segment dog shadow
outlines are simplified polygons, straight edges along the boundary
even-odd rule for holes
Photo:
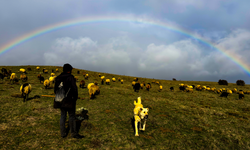
[[[41,97],[38,95],[36,95],[32,97],[28,97],[26,101],[28,101],[39,98]]]

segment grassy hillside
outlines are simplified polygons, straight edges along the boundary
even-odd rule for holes
[[[32,86],[32,91],[29,96],[29,100],[24,103],[22,98],[11,97],[11,94],[20,93],[20,86],[23,82],[21,80],[16,84],[11,84],[8,78],[0,82],[0,149],[88,149],[250,149],[250,95],[245,94],[244,100],[238,100],[238,94],[233,93],[226,98],[222,97],[215,93],[207,91],[194,91],[193,93],[181,92],[178,88],[180,83],[191,85],[205,85],[211,87],[250,90],[250,85],[241,86],[231,83],[227,86],[219,85],[215,82],[180,81],[158,80],[163,87],[162,91],[158,93],[159,85],[152,83],[151,91],[146,91],[145,88],[137,93],[133,91],[131,84],[134,77],[116,75],[101,73],[106,78],[119,77],[124,80],[124,84],[111,81],[110,85],[102,85],[98,73],[85,70],[74,69],[72,74],[79,77],[77,84],[79,93],[79,97],[85,99],[78,99],[76,108],[84,107],[88,109],[88,113],[89,119],[82,121],[79,134],[87,136],[80,140],[71,138],[69,133],[68,138],[62,139],[60,135],[59,123],[60,117],[60,110],[53,108],[53,98],[47,97],[36,98],[35,95],[53,95],[53,89],[45,89],[43,84],[39,83],[37,76],[40,72],[47,79],[50,75],[52,69],[59,68],[58,76],[62,72],[62,68],[54,66],[41,66],[39,71],[35,70],[36,66],[0,66],[2,68],[10,69],[20,77],[19,69],[24,68],[31,67],[32,71],[27,71],[28,81]],[[139,137],[135,137],[131,119],[133,118],[134,100],[141,96],[143,106],[149,108],[149,118],[148,118],[145,132],[139,132]],[[90,101],[87,88],[82,89],[78,87],[81,80],[85,80],[87,84],[96,81],[99,83],[101,93],[94,99]],[[139,78],[139,81],[152,82],[154,79]],[[84,79],[82,72],[89,73],[89,80]],[[41,70],[43,68],[49,69],[49,74],[43,74]],[[173,86],[175,88],[174,93],[168,89]],[[78,70],[82,71],[80,75],[76,74]]]

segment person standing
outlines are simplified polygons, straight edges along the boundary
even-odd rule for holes
[[[55,106],[56,105],[54,102],[54,107],[56,108],[60,108],[61,112],[60,125],[60,129],[61,137],[63,138],[67,137],[67,135],[65,125],[67,115],[67,111],[69,115],[69,125],[71,133],[71,137],[79,139],[83,138],[85,136],[82,136],[77,133],[76,126],[76,119],[75,115],[76,107],[76,103],[78,96],[78,91],[74,77],[71,73],[73,68],[70,64],[64,64],[63,68],[63,72],[58,76],[56,77],[55,82],[54,93],[56,94],[57,89],[61,82],[63,82],[63,84],[64,90],[68,92],[67,96],[65,98],[60,106]]]

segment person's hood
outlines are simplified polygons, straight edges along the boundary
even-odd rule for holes
[[[56,78],[57,81],[60,81],[65,80],[63,79],[70,77],[68,76],[72,76],[72,74],[68,73],[63,73],[65,72],[62,73],[58,76]]]

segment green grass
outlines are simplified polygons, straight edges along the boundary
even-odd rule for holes
[[[88,149],[193,149],[250,149],[250,126],[249,122],[250,116],[250,95],[245,94],[244,100],[238,100],[238,94],[233,93],[226,98],[222,97],[215,93],[207,91],[195,91],[192,93],[180,92],[178,88],[180,83],[191,85],[209,85],[210,87],[249,90],[250,85],[238,86],[234,83],[231,83],[227,86],[218,85],[217,81],[213,82],[155,80],[160,82],[163,86],[163,90],[158,92],[159,86],[152,83],[152,87],[149,92],[144,89],[137,93],[133,91],[131,84],[134,77],[125,76],[101,73],[106,78],[119,77],[124,80],[124,85],[117,81],[115,83],[111,81],[110,85],[101,85],[101,81],[98,76],[99,72],[95,72],[82,70],[80,75],[76,73],[78,69],[73,69],[73,75],[80,77],[76,85],[79,87],[80,80],[86,80],[86,84],[96,81],[100,84],[100,94],[94,99],[90,101],[87,88],[82,89],[78,88],[80,97],[85,99],[78,99],[76,108],[84,107],[88,109],[89,120],[85,120],[81,123],[80,134],[86,137],[80,140],[71,138],[69,133],[68,138],[62,139],[60,135],[59,123],[60,117],[60,110],[53,108],[53,98],[48,97],[32,98],[36,95],[48,95],[53,94],[53,88],[46,90],[37,78],[37,75],[43,71],[35,71],[36,66],[0,66],[10,69],[20,77],[19,69],[22,68],[32,67],[32,71],[27,71],[28,83],[32,84],[32,91],[29,96],[31,99],[24,103],[22,98],[11,97],[11,94],[20,93],[21,80],[18,84],[10,84],[9,79],[4,78],[4,81],[0,81],[0,112],[1,116],[0,121],[0,149]],[[133,116],[134,102],[141,95],[143,107],[149,107],[149,118],[148,118],[145,132],[139,132],[139,137],[136,137],[130,120]],[[45,78],[49,78],[52,69],[59,68],[58,76],[62,72],[62,68],[54,66],[40,66],[40,70],[44,67],[49,70],[49,74],[42,74]],[[82,75],[83,71],[89,74],[89,80],[84,79]],[[139,81],[152,82],[154,79],[139,78]],[[169,89],[172,85],[176,89],[173,93]]]

